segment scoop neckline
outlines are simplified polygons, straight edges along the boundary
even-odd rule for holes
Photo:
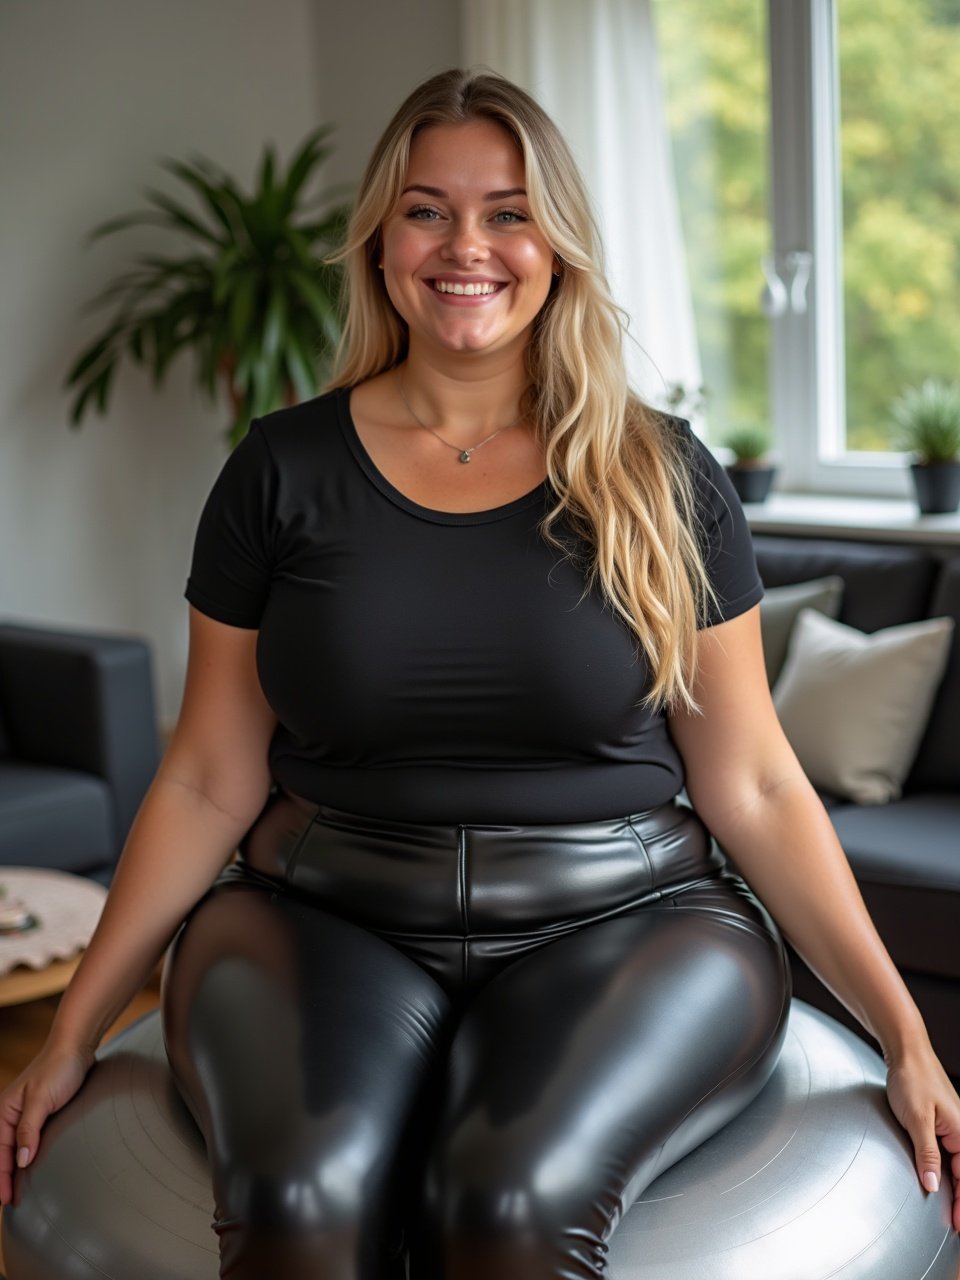
[[[422,519],[435,523],[457,525],[482,524],[504,519],[539,502],[546,491],[549,482],[547,477],[533,489],[508,503],[491,508],[466,512],[449,512],[426,507],[414,501],[395,487],[378,468],[359,437],[350,408],[350,387],[337,388],[338,418],[344,438],[352,454],[368,478],[382,494],[402,509]]]

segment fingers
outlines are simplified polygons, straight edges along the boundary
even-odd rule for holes
[[[954,1192],[952,1221],[955,1230],[960,1231],[960,1115],[955,1129],[951,1127],[945,1132],[941,1133],[941,1141],[947,1152],[951,1153],[950,1162]]]
[[[17,1125],[21,1117],[22,1105],[22,1089],[9,1092],[0,1102],[0,1206],[12,1203],[13,1191],[13,1173],[17,1140]]]
[[[914,1146],[916,1168],[922,1185],[927,1192],[936,1193],[939,1188],[941,1176],[941,1155],[935,1127],[935,1109],[933,1106],[906,1115],[904,1123]]]
[[[51,1110],[36,1091],[24,1084],[4,1098],[0,1107],[0,1204],[12,1203],[13,1195],[14,1171],[28,1166],[35,1156],[39,1143],[40,1131]]]

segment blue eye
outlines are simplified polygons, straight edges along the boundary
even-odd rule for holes
[[[505,215],[512,220],[526,221],[527,219],[526,215],[519,210],[511,209],[505,209],[497,212],[494,218],[499,218],[503,215]]]
[[[436,210],[428,206],[418,205],[410,208],[407,213],[407,217],[419,220],[428,220],[419,218],[419,214],[437,214]]]

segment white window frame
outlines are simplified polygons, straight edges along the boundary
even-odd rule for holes
[[[806,312],[787,311],[771,319],[770,403],[780,459],[780,487],[786,491],[910,496],[905,454],[844,452],[845,382],[842,302],[842,227],[839,140],[839,76],[837,50],[837,0],[768,0],[768,50],[770,74],[770,211],[775,262],[781,278],[787,279],[788,254],[799,250],[812,254]]]

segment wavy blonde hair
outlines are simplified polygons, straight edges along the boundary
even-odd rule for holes
[[[499,123],[513,136],[523,153],[528,197],[533,217],[561,262],[561,273],[536,320],[525,356],[529,382],[521,407],[536,427],[557,501],[540,526],[546,540],[583,564],[588,592],[599,582],[606,601],[632,631],[653,677],[644,702],[653,707],[697,709],[693,694],[697,630],[713,597],[700,550],[690,470],[691,456],[681,431],[642,402],[628,387],[622,347],[626,314],[613,302],[604,273],[602,244],[583,181],[564,139],[541,107],[519,87],[492,71],[453,69],[432,77],[417,88],[398,109],[375,147],[363,177],[343,247],[326,260],[345,262],[344,327],[329,388],[352,386],[402,362],[407,352],[407,327],[390,302],[378,267],[381,226],[400,198],[414,135],[425,127],[484,119]],[[588,549],[586,557],[554,528],[562,518]]]

